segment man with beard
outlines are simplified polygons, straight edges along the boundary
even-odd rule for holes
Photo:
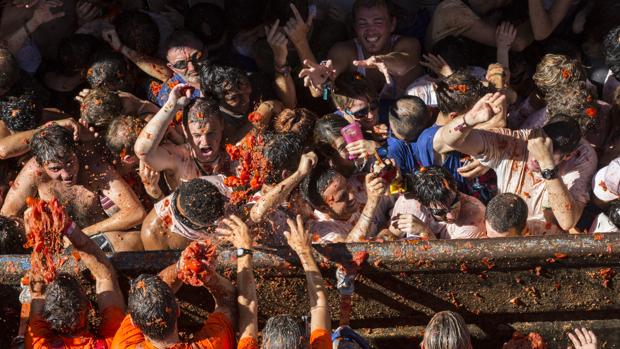
[[[131,234],[126,232],[140,223],[146,214],[135,193],[111,165],[106,162],[91,149],[74,143],[72,132],[58,125],[53,124],[37,131],[30,141],[30,146],[34,157],[27,162],[11,186],[1,211],[4,216],[19,216],[26,207],[26,198],[30,196],[50,200],[55,197],[62,203],[75,223],[83,227],[82,231],[94,239],[107,252],[122,250],[134,250],[142,248],[138,234]]]

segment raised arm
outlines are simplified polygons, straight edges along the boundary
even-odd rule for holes
[[[171,91],[167,101],[164,105],[153,117],[142,130],[139,135],[134,146],[134,151],[137,156],[148,164],[154,171],[160,171],[168,169],[172,170],[176,168],[176,163],[172,154],[158,147],[165,136],[168,127],[175,115],[176,111],[188,104],[191,93],[191,87],[187,84],[177,84]]]
[[[0,42],[6,43],[6,46],[15,56],[22,47],[24,43],[40,26],[57,18],[62,17],[65,15],[64,11],[60,11],[52,14],[52,9],[63,6],[63,2],[60,0],[49,0],[47,1],[41,1],[37,4],[32,17],[16,30],[10,33],[5,33],[5,35],[0,35]]]
[[[513,25],[508,22],[503,22],[496,28],[496,36],[497,58],[497,62],[501,64],[504,67],[508,69],[510,68],[509,61],[509,52],[512,45],[515,39],[517,34],[517,30]]]
[[[493,26],[481,20],[476,20],[469,29],[462,34],[463,36],[472,40],[488,46],[496,46],[496,38],[495,40],[496,27]],[[525,24],[517,28],[517,34],[512,46],[511,49],[519,52],[523,50],[533,42],[533,38],[529,24],[525,23]]]
[[[420,61],[421,53],[421,47],[417,39],[411,38],[403,38],[398,41],[393,52],[385,55],[380,55],[372,56],[365,60],[355,60],[351,63],[358,67],[377,69],[385,75],[386,83],[390,84],[392,82],[390,76],[402,77],[416,69],[416,75],[420,75],[421,71]]]
[[[3,204],[0,214],[9,217],[21,217],[21,215],[26,206],[25,202],[27,197],[35,197],[37,194],[37,174],[41,174],[43,170],[39,166],[34,158],[31,158],[21,170],[16,178],[11,185]]]
[[[302,155],[298,169],[291,175],[278,184],[265,195],[261,197],[257,203],[252,208],[250,212],[250,217],[253,222],[257,223],[262,221],[268,212],[276,207],[281,203],[286,200],[290,194],[309,173],[316,164],[318,160],[317,156],[313,151]]]
[[[239,317],[239,339],[249,338],[258,339],[258,309],[256,289],[256,283],[253,271],[253,262],[252,247],[253,241],[246,224],[239,218],[233,215],[222,221],[224,227],[217,229],[218,233],[222,234],[223,238],[232,243],[235,248],[244,250],[244,254],[237,258],[237,305]]]
[[[503,107],[505,104],[505,96],[499,93],[485,95],[479,100],[470,111],[461,116],[456,117],[447,124],[439,129],[433,140],[433,147],[436,152],[444,154],[453,151],[458,151],[465,154],[472,155],[479,155],[483,150],[483,144],[480,133],[485,131],[475,130],[474,127],[489,121],[497,114],[504,112]]]
[[[549,198],[554,198],[549,201],[553,213],[559,225],[562,229],[567,231],[575,226],[581,216],[585,205],[574,200],[572,195],[562,180],[560,176],[556,174],[552,179],[545,179],[545,187],[548,193]],[[533,158],[538,161],[541,170],[557,170],[557,163],[554,161],[552,140],[543,133],[545,132],[540,129],[531,131],[528,141],[528,151]]]
[[[271,28],[265,26],[265,32],[267,37],[267,41],[271,48],[273,53],[274,59],[275,85],[278,97],[287,108],[295,108],[297,102],[295,85],[291,75],[291,68],[287,65],[288,47],[288,40],[285,35],[278,31],[279,20],[276,21]]]
[[[113,28],[106,29],[102,31],[102,38],[116,51],[119,52],[134,63],[139,69],[150,76],[163,82],[172,77],[172,72],[167,68],[166,64],[163,60],[141,54],[134,50],[122,44],[115,29]]]
[[[118,231],[122,231],[130,229],[140,224],[146,215],[146,211],[132,189],[110,164],[105,163],[98,165],[99,174],[101,172],[101,177],[97,179],[100,183],[102,193],[113,202],[120,209],[108,218],[83,229],[84,233],[88,235],[92,235],[103,232]]]
[[[284,30],[289,39],[294,45],[299,57],[300,62],[307,60],[316,63],[318,63],[309,45],[308,37],[315,15],[311,12],[305,21],[293,3],[291,3],[290,6],[294,16],[289,19],[284,27]]]
[[[528,0],[528,4],[531,27],[535,40],[544,40],[551,34],[564,18],[570,9],[572,1],[570,0],[557,0],[553,1],[553,4],[549,11],[545,10],[543,0]]]
[[[375,213],[384,194],[385,193],[386,185],[385,181],[375,173],[368,173],[365,178],[365,183],[367,195],[367,201],[359,219],[356,224],[348,235],[346,241],[349,242],[359,242],[368,238],[368,234],[372,226],[373,220]]]
[[[308,292],[311,310],[311,331],[321,330],[331,331],[331,319],[326,291],[323,278],[312,254],[311,241],[311,236],[305,228],[301,215],[297,215],[296,220],[288,219],[288,224],[291,232],[283,232],[290,247],[295,251],[299,258],[306,276]]]

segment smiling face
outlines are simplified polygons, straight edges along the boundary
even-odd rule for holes
[[[59,181],[66,185],[74,185],[77,181],[79,165],[77,157],[75,154],[71,154],[66,161],[62,162],[58,162],[50,161],[46,162],[43,167],[45,172],[52,180]]]
[[[218,158],[220,151],[220,145],[222,137],[223,125],[219,119],[215,118],[209,118],[204,121],[190,121],[185,131],[194,157],[200,162],[212,162]]]
[[[341,175],[337,175],[327,187],[322,195],[322,197],[327,206],[330,216],[335,219],[342,220],[348,220],[357,210],[357,202],[353,193],[353,192],[349,186],[345,177]]]
[[[391,34],[394,30],[396,25],[396,20],[388,14],[388,9],[384,6],[362,7],[357,10],[354,27],[357,37],[366,51],[372,55],[382,53],[390,49]]]
[[[377,101],[368,101],[368,99],[364,97],[359,97],[359,99],[351,99],[349,104],[345,111],[345,113],[349,115],[355,119],[361,125],[364,130],[372,130],[375,125],[377,124],[379,116],[379,105]]]

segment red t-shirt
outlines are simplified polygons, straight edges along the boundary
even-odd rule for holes
[[[49,348],[82,349],[100,349],[111,348],[112,341],[125,315],[121,309],[115,306],[111,306],[104,309],[101,314],[102,320],[97,337],[89,332],[87,332],[75,337],[62,337],[57,335],[54,331],[50,329],[46,321],[39,315],[35,315],[30,319],[25,340],[26,348],[39,349]]]

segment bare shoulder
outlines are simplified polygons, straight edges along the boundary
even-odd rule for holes
[[[413,37],[404,36],[400,36],[394,44],[394,51],[405,52],[417,52],[417,53],[421,52],[421,45],[418,39]]]

